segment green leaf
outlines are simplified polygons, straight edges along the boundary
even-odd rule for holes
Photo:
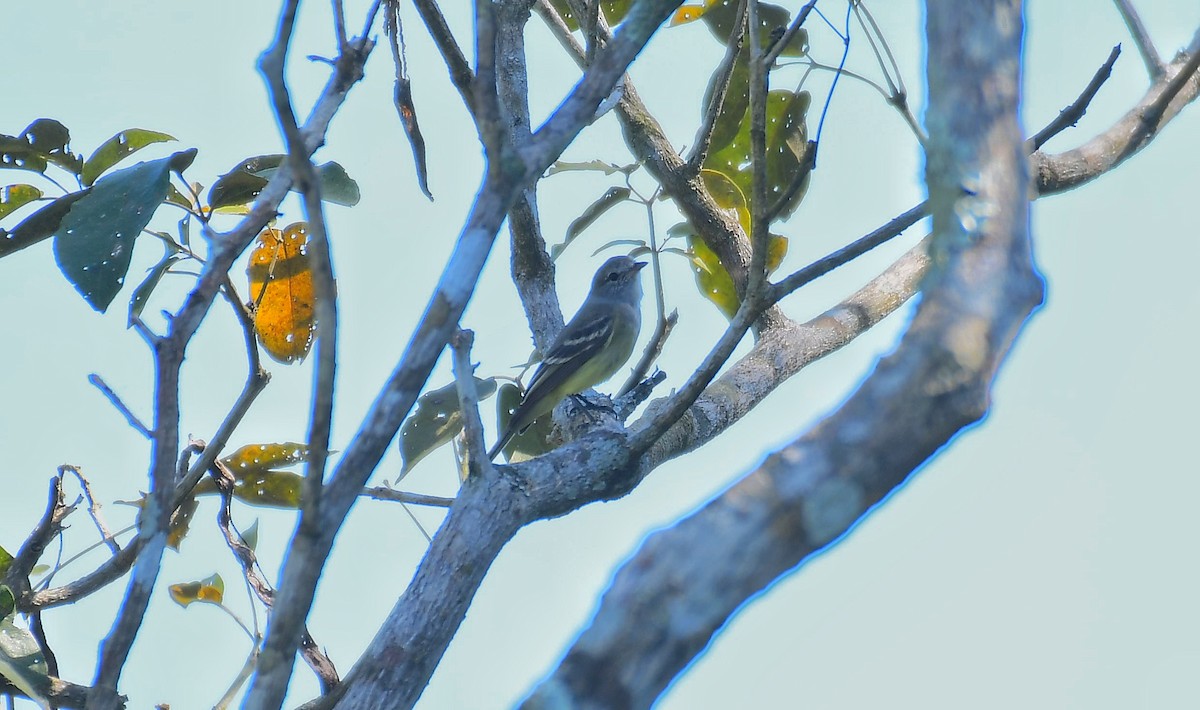
[[[52,119],[38,119],[25,128],[19,137],[0,135],[0,168],[23,169],[40,173],[44,173],[49,164],[54,164],[78,175],[82,168],[82,160],[80,156],[71,153],[69,145],[70,138],[68,129],[60,123]]]
[[[572,241],[611,208],[629,198],[631,191],[629,187],[610,187],[600,198],[595,201],[578,217],[569,226],[563,243],[551,247],[550,254],[552,260],[556,259]]]
[[[80,179],[84,186],[91,186],[100,175],[131,154],[149,145],[176,140],[173,136],[164,133],[143,129],[132,128],[120,132],[101,144],[83,164]]]
[[[33,245],[53,235],[58,229],[63,219],[75,203],[90,193],[91,187],[81,191],[67,194],[41,208],[25,219],[10,232],[0,228],[0,258]]]
[[[712,129],[709,145],[709,154],[725,147],[737,136],[746,114],[749,103],[749,53],[747,48],[743,47],[735,58],[724,97]],[[720,87],[721,74],[717,70],[709,81],[701,106],[706,108],[712,104],[713,99]]]
[[[135,290],[130,302],[127,327],[131,327],[136,319],[140,316],[152,292],[173,264],[184,259],[177,251],[167,247],[165,254],[159,262],[149,270],[147,276]]]
[[[615,25],[623,19],[632,5],[632,0],[601,0],[600,8],[609,24]],[[578,30],[580,26],[579,20],[574,15],[567,0],[551,0],[551,4],[563,19],[568,28],[572,31]]]
[[[596,249],[591,256],[595,256],[602,252],[616,246],[632,246],[638,248],[647,247],[646,240],[629,239],[616,239],[605,243]]]
[[[123,284],[131,259],[134,241],[166,197],[170,171],[184,169],[195,158],[196,150],[190,149],[165,158],[142,163],[107,175],[92,187],[90,193],[78,199],[62,220],[55,234],[54,252],[61,270],[94,309],[104,312]]]
[[[506,460],[511,463],[527,460],[548,452],[552,447],[548,441],[553,428],[553,418],[550,412],[536,419],[523,433],[515,435],[503,449]],[[512,416],[523,397],[523,392],[516,384],[506,383],[501,387],[497,396],[497,409],[498,431],[506,431]]]
[[[5,619],[15,612],[16,604],[16,598],[11,588],[5,585],[0,585],[0,620]],[[0,577],[3,577],[4,572],[0,570]]]
[[[327,162],[316,167],[317,176],[321,186],[321,200],[345,206],[354,206],[360,201],[361,195],[357,182],[352,179],[341,165],[335,162]]]
[[[48,674],[49,670],[43,654],[35,638],[30,632],[15,625],[10,618],[2,618],[0,622],[0,675],[7,679],[23,693],[43,706],[48,708],[48,702],[44,696],[49,688]]]
[[[35,186],[24,184],[13,184],[0,189],[0,220],[24,206],[39,199],[43,196],[43,192]]]
[[[271,154],[246,159],[216,181],[210,189],[208,199],[211,208],[218,209],[249,204],[258,196],[275,172],[286,160],[287,155]],[[337,162],[327,162],[315,168],[321,186],[322,200],[346,206],[355,206],[361,197],[358,185]]]
[[[546,177],[565,172],[600,172],[607,176],[618,173],[629,175],[639,167],[636,163],[623,166],[619,166],[613,163],[596,160],[581,162],[560,161],[552,164],[545,174]]]
[[[668,232],[673,236],[686,236],[689,247],[692,267],[698,289],[702,295],[713,303],[728,318],[732,318],[741,305],[732,278],[718,256],[702,241],[691,226],[685,222],[672,227]],[[767,266],[768,272],[773,271],[779,266],[787,252],[788,238],[779,235],[771,234],[768,247]],[[669,248],[664,250],[679,254],[679,250]]]
[[[225,584],[219,574],[215,573],[203,579],[191,582],[173,584],[168,587],[168,591],[172,599],[185,608],[194,602],[222,604]]]
[[[734,24],[737,18],[738,0],[709,0],[701,17],[712,34],[723,44],[727,44],[735,29]],[[759,23],[758,40],[763,48],[769,47],[777,36],[782,36],[791,21],[791,13],[785,8],[767,3],[759,3],[758,8]],[[793,37],[780,56],[802,57],[807,53],[808,43],[807,32],[801,28]]]
[[[250,526],[239,533],[243,543],[252,550],[256,549],[258,540],[259,522],[257,518]]]
[[[767,98],[766,125],[767,150],[766,154],[767,196],[773,203],[781,197],[803,170],[807,171],[807,146],[805,117],[810,104],[809,92],[770,91]],[[750,122],[748,113],[744,118],[734,139],[720,149],[711,151],[703,163],[704,179],[711,189],[717,189],[727,196],[723,203],[721,195],[713,194],[721,206],[748,210],[742,220],[744,229],[749,233],[748,218],[752,188],[751,148],[749,134]],[[733,199],[731,190],[725,186],[714,187],[711,173],[717,173],[737,187],[741,200]],[[803,187],[791,197],[780,216],[788,217],[798,206],[805,192]]]
[[[401,477],[405,475],[425,456],[452,440],[462,430],[463,424],[455,381],[445,386],[426,392],[418,398],[415,410],[401,426],[399,444],[403,462]],[[475,377],[475,383],[480,399],[486,399],[496,391],[497,385],[493,378],[483,379]]]
[[[14,558],[7,550],[0,546],[0,579],[3,579],[7,572],[8,568],[11,564]],[[0,614],[1,619],[4,615]]]

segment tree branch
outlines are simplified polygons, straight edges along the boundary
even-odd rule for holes
[[[1155,80],[1161,77],[1164,72],[1164,64],[1138,13],[1133,6],[1131,0],[1113,0],[1132,36],[1142,58],[1151,79]]]

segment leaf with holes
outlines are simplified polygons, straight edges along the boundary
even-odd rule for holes
[[[415,410],[401,426],[399,444],[403,462],[401,477],[405,475],[422,459],[433,451],[451,441],[463,428],[456,383],[452,382],[446,386],[426,392],[418,398]],[[497,385],[494,379],[475,378],[475,383],[480,400],[486,399],[496,391]]]
[[[707,0],[701,17],[712,34],[723,44],[727,44],[735,29],[739,0]],[[783,7],[767,3],[758,3],[759,26],[758,37],[760,45],[765,48],[770,46],[776,39],[782,37],[791,21],[791,13]],[[780,56],[797,57],[806,55],[808,48],[807,30],[799,29],[783,50]]]
[[[69,146],[70,137],[68,129],[56,120],[50,119],[38,119],[25,128],[19,136],[0,135],[0,168],[21,169],[44,173],[51,163],[77,175],[82,171],[82,158],[72,153]]]
[[[11,232],[0,228],[0,258],[33,245],[53,235],[73,205],[89,193],[91,188],[81,191],[67,194],[42,207],[21,222]]]
[[[301,361],[310,351],[316,326],[314,311],[315,294],[310,261],[307,251],[307,223],[297,222],[281,230],[268,227],[260,235],[250,257],[248,268],[250,298],[255,305],[255,328],[263,347],[272,358],[285,364]]]
[[[122,131],[101,144],[83,164],[80,179],[84,186],[92,185],[99,176],[133,153],[147,146],[158,143],[177,140],[172,136],[164,133],[143,129],[132,128]]]
[[[740,306],[740,301],[733,281],[726,268],[716,253],[711,250],[699,237],[688,223],[681,223],[672,227],[668,232],[673,236],[685,236],[689,247],[691,264],[698,289],[702,295],[713,303],[728,318],[732,318]],[[778,235],[772,234],[768,245],[767,266],[768,273],[774,271],[781,263],[787,252],[788,246],[788,238]]]
[[[191,582],[173,584],[168,587],[169,594],[174,601],[185,608],[194,602],[221,604],[223,600],[224,582],[220,575],[215,573],[203,579]]]
[[[34,636],[27,630],[14,625],[11,615],[0,619],[0,676],[8,680],[23,693],[45,707],[50,707],[43,695],[49,690],[48,667],[42,651]]]
[[[44,194],[39,188],[28,184],[14,184],[0,188],[0,219],[6,217],[20,208],[41,198]]]
[[[131,259],[134,241],[166,198],[170,172],[184,170],[196,156],[194,148],[165,158],[141,163],[112,173],[100,180],[72,205],[55,232],[54,252],[60,269],[94,309],[104,312],[123,284]]]
[[[299,506],[303,476],[278,469],[296,465],[307,460],[309,448],[305,445],[293,441],[267,444],[252,444],[244,446],[222,460],[234,476],[233,497],[255,506],[295,509]],[[207,495],[220,493],[212,478],[203,478],[194,489],[196,495]]]

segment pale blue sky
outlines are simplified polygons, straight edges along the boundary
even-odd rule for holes
[[[1047,301],[1017,342],[994,391],[994,410],[841,543],[749,604],[659,705],[669,710],[747,707],[863,708],[1180,708],[1200,706],[1200,576],[1195,565],[1197,470],[1191,445],[1200,380],[1194,365],[1197,243],[1193,166],[1200,151],[1200,107],[1190,107],[1152,146],[1118,171],[1077,192],[1035,203],[1033,223],[1038,263],[1048,282]],[[47,2],[0,4],[9,57],[0,131],[12,135],[36,117],[55,117],[71,129],[75,151],[86,153],[118,130],[137,126],[168,132],[201,152],[187,175],[206,184],[248,155],[277,152],[281,144],[254,65],[275,27],[276,2]],[[904,310],[838,354],[802,372],[717,442],[656,472],[629,497],[526,529],[502,552],[420,704],[426,710],[509,706],[549,669],[590,615],[602,587],[645,534],[699,505],[842,400],[903,328]],[[409,152],[391,104],[391,65],[382,46],[334,123],[319,159],[341,161],[363,189],[359,207],[328,209],[341,301],[341,366],[333,446],[342,449],[406,342],[479,182],[480,154],[470,123],[413,11],[402,8],[417,107],[429,148],[433,204],[417,192]],[[140,337],[124,328],[127,289],[104,317],[94,313],[58,273],[48,242],[0,260],[0,295],[9,342],[0,376],[4,493],[0,500],[0,544],[15,552],[43,509],[47,478],[61,462],[82,465],[103,502],[132,498],[146,486],[146,444],[86,381],[96,371],[148,420],[152,361]],[[921,199],[919,151],[898,115],[864,85],[846,80],[839,87],[823,137],[819,170],[801,210],[779,230],[792,240],[784,270],[795,269],[886,221]],[[1145,72],[1112,4],[1041,2],[1029,6],[1026,123],[1035,131],[1072,100],[1118,41],[1126,50],[1084,121],[1048,146],[1058,151],[1088,139],[1132,105],[1146,87]],[[410,577],[426,543],[394,504],[364,502],[354,509],[338,542],[309,624],[314,636],[346,673]],[[214,608],[179,609],[162,590],[157,593],[121,685],[135,708],[166,702],[177,708],[211,707],[243,662],[248,640]],[[661,32],[633,69],[634,82],[679,147],[693,140],[699,95],[720,50],[702,27],[691,26]],[[227,306],[219,302],[187,353],[182,431],[208,438],[242,386],[245,366],[240,336]],[[526,358],[529,346],[501,239],[464,323],[476,331],[481,374],[501,372]],[[97,644],[110,626],[124,583],[43,617],[66,679],[91,682]],[[661,363],[676,387],[719,333],[724,320],[697,296],[683,261],[668,261],[668,299],[683,315]],[[232,443],[301,439],[312,367],[271,365],[273,379]],[[215,501],[203,502],[182,552],[164,557],[162,584],[222,573],[232,608],[247,610],[236,567],[213,525]],[[564,309],[577,307],[599,243],[645,233],[643,213],[632,205],[605,216],[560,261]],[[923,233],[913,233],[793,296],[784,305],[798,319],[817,314],[861,285]],[[301,56],[332,52],[327,4],[308,3],[302,14],[290,76],[302,116],[327,73]],[[923,92],[921,29],[917,4],[878,2],[873,9],[895,51],[918,112]],[[530,42],[534,115],[545,117],[578,74],[535,19]],[[591,175],[563,175],[542,183],[542,221],[550,242],[611,182]],[[1200,17],[1194,0],[1142,0],[1146,23],[1166,56],[1187,42]],[[291,514],[240,507],[234,513],[243,526],[261,518],[260,557],[272,578],[293,523]],[[586,130],[565,157],[629,162],[610,118]],[[404,482],[407,489],[450,496],[457,482],[448,455],[432,455]],[[189,279],[169,280],[146,314],[176,309]],[[833,35],[810,22],[815,56],[835,63],[841,48]],[[95,540],[89,521],[77,513],[67,536],[68,554]],[[292,705],[317,692],[311,673],[301,666],[293,683]],[[131,281],[157,260],[159,250],[148,241],[136,250]],[[853,47],[850,67],[877,77],[864,41]],[[394,447],[372,480],[395,479],[401,463]],[[102,560],[99,552],[63,571],[63,582]],[[115,527],[131,520],[129,508],[106,507]],[[347,3],[351,27],[359,27],[366,3]],[[469,20],[461,11],[450,19],[466,45]],[[676,220],[663,204],[656,214],[661,230]],[[419,510],[426,527],[437,527],[439,512]],[[298,203],[290,200],[284,220],[299,219]],[[4,185],[30,176],[6,171]]]

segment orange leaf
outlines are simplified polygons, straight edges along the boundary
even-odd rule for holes
[[[307,249],[306,222],[297,222],[280,231],[269,227],[262,232],[251,255],[248,270],[251,298],[256,305],[255,326],[262,345],[271,357],[285,364],[301,360],[306,356],[311,348],[315,328],[313,279]]]

